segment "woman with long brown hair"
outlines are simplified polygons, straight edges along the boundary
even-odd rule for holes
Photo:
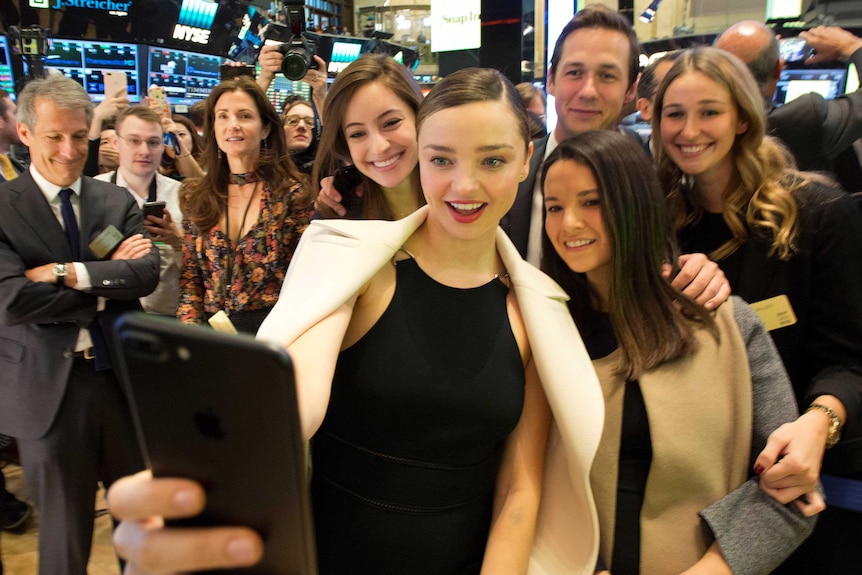
[[[360,57],[339,74],[329,90],[322,120],[323,128],[311,180],[316,189],[321,180],[332,175],[340,168],[353,164],[361,176],[359,196],[354,189],[336,190],[339,199],[343,200],[343,208],[327,201],[327,186],[332,186],[332,179],[323,181],[317,206],[324,218],[342,216],[358,219],[399,219],[411,213],[425,203],[419,181],[416,142],[416,117],[422,98],[421,91],[406,67],[383,54],[368,54]]]
[[[220,83],[207,98],[205,142],[203,157],[205,176],[185,180],[180,193],[185,235],[178,316],[185,323],[210,323],[215,327],[231,324],[240,331],[254,333],[278,298],[284,276],[300,237],[313,212],[310,197],[305,188],[305,181],[289,158],[279,115],[253,80],[245,77]]]

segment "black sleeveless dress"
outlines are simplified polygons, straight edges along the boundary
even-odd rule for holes
[[[479,574],[490,524],[495,483],[505,440],[520,419],[524,396],[524,369],[508,317],[506,305],[507,287],[498,279],[473,289],[456,289],[438,283],[425,274],[412,258],[397,263],[395,293],[388,309],[362,339],[339,355],[327,415],[312,443],[313,465],[312,494],[321,575]]]

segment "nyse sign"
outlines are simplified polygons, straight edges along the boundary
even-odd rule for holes
[[[174,27],[173,38],[174,39],[205,45],[209,42],[211,32],[212,31],[179,24]]]

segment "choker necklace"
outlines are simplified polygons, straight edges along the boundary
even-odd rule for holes
[[[238,174],[234,173],[230,173],[230,183],[240,185],[255,183],[259,181],[259,178],[255,171],[252,171]]]

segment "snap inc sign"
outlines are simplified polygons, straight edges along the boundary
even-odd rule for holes
[[[481,0],[432,0],[431,5],[432,32],[431,37],[431,48],[433,52],[438,52],[479,48],[481,44]]]

